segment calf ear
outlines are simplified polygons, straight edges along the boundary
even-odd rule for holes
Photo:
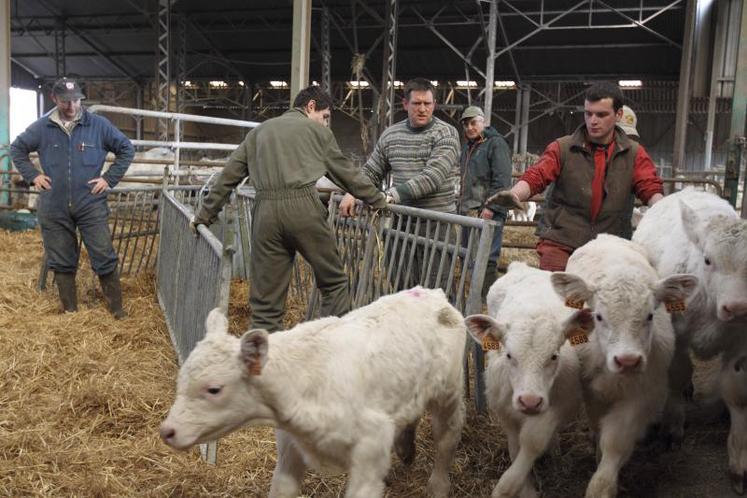
[[[679,200],[681,220],[685,232],[691,242],[702,249],[703,241],[703,222],[695,210],[691,209],[687,204]]]
[[[466,316],[465,321],[468,331],[475,341],[481,344],[485,341],[486,336],[491,336],[494,340],[502,341],[504,333],[504,329],[498,322],[488,315],[478,314]]]
[[[240,341],[240,357],[242,362],[245,366],[249,374],[254,375],[260,375],[262,369],[267,362],[268,344],[268,332],[262,329],[254,329],[243,334]]]
[[[696,276],[689,274],[675,274],[657,282],[654,289],[654,294],[657,304],[662,303],[679,303],[684,304],[697,288],[699,280]]]
[[[213,308],[208,315],[206,319],[206,337],[226,334],[228,330],[228,322],[226,317],[220,309],[221,308]]]
[[[574,303],[573,307],[581,308],[584,302],[589,302],[593,296],[593,291],[582,278],[572,274],[564,272],[556,272],[551,275],[551,282],[556,293],[567,303]]]
[[[575,336],[583,335],[588,336],[594,329],[595,324],[591,310],[587,308],[584,308],[573,313],[563,324],[564,334],[566,338],[577,337]]]

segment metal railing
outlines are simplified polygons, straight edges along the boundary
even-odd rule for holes
[[[341,195],[332,195],[328,206],[329,220],[335,233],[339,252],[351,286],[353,308],[364,306],[384,295],[417,285],[442,288],[450,302],[464,315],[482,312],[481,292],[495,224],[490,221],[404,206],[393,205],[387,210],[371,210],[361,206],[360,213],[356,218],[343,218],[338,214]],[[306,319],[318,317],[320,297],[307,263],[298,256],[289,293],[298,293],[307,305]],[[475,368],[475,400],[478,410],[484,411],[485,405],[483,377],[484,359],[482,348],[465,338],[466,347],[474,346],[472,350]],[[254,198],[253,189],[239,189],[238,213],[244,212],[242,238],[251,232],[251,208]],[[244,254],[246,267],[251,254],[251,248],[248,244]]]

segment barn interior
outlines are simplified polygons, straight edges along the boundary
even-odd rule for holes
[[[435,84],[438,117],[458,127],[463,108],[477,104],[510,146],[516,176],[530,166],[553,139],[570,133],[583,122],[583,91],[596,81],[617,82],[638,119],[637,128],[670,192],[690,183],[720,195],[747,216],[745,126],[747,115],[747,12],[743,0],[257,0],[215,0],[209,6],[195,0],[0,0],[0,212],[15,212],[28,197],[7,154],[14,112],[10,88],[33,91],[34,120],[52,109],[51,86],[63,75],[80,81],[89,108],[95,106],[144,152],[155,149],[168,151],[160,163],[215,167],[241,142],[251,126],[284,113],[298,90],[313,83],[329,91],[336,102],[331,127],[343,151],[361,165],[385,127],[405,118],[401,90],[409,78],[425,77]],[[0,228],[0,276],[0,494],[7,496],[266,496],[275,462],[274,434],[267,427],[245,429],[220,440],[216,466],[205,452],[174,453],[158,439],[158,427],[172,401],[180,357],[175,349],[169,316],[157,299],[158,217],[144,208],[152,199],[134,193],[123,202],[138,206],[138,218],[119,225],[124,280],[127,320],[115,323],[101,305],[101,294],[87,261],[81,261],[81,313],[60,315],[53,285],[43,290],[46,275],[39,229],[19,233]],[[676,452],[655,444],[641,445],[621,474],[620,497],[731,496],[725,452],[728,423],[721,406],[709,399],[717,365],[703,363],[694,379],[697,399],[684,445]],[[504,434],[470,398],[467,426],[452,471],[452,496],[487,496],[509,462]],[[542,496],[581,496],[596,463],[587,425],[582,419],[561,434],[554,453],[539,462],[534,474]],[[387,483],[387,497],[424,497],[433,455],[427,419],[417,435],[418,458],[411,467],[395,462]],[[501,267],[516,259],[536,265],[534,222],[515,222],[507,226]],[[225,298],[233,334],[242,334],[248,323],[247,280],[232,278]],[[304,496],[343,496],[346,479],[309,473],[302,491]],[[308,316],[303,274],[287,306],[286,324],[290,327]]]

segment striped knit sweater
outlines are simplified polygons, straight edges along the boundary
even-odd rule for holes
[[[390,191],[400,203],[415,207],[450,213],[456,212],[455,187],[458,173],[459,135],[455,128],[446,122],[434,117],[429,124],[421,128],[411,128],[407,119],[394,124],[384,131],[375,146],[371,156],[363,167],[364,173],[377,185],[381,185],[386,175],[391,172],[392,187]]]

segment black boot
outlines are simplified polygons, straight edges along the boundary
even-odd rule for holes
[[[75,281],[76,273],[69,273],[55,272],[55,280],[59,293],[61,304],[62,302],[63,312],[77,312],[77,293]]]
[[[490,288],[497,278],[497,263],[492,261],[488,261],[485,274],[481,296],[484,300],[485,299]]]
[[[123,319],[126,315],[122,307],[122,297],[120,281],[118,270],[116,269],[107,275],[99,275],[99,278],[108,307],[115,319]]]

